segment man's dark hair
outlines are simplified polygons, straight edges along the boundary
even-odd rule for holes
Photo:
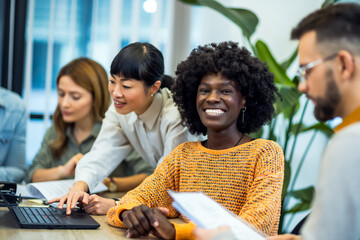
[[[291,32],[291,39],[299,39],[306,33],[310,31],[315,31],[318,44],[319,43],[333,43],[331,48],[338,48],[332,50],[338,51],[342,49],[348,50],[354,54],[360,54],[360,5],[353,3],[342,3],[334,5],[330,5],[324,8],[318,10],[310,14],[302,20],[300,22]]]
[[[174,100],[180,112],[183,123],[189,127],[189,131],[194,134],[206,134],[207,130],[201,121],[196,108],[196,99],[199,85],[202,78],[209,74],[220,74],[230,80],[235,82],[240,92],[246,99],[246,109],[244,123],[241,122],[241,117],[238,118],[237,128],[244,133],[249,133],[254,132],[263,125],[272,119],[274,112],[275,93],[279,93],[274,83],[273,75],[268,69],[267,65],[255,57],[253,57],[249,51],[243,47],[239,47],[237,43],[231,42],[223,42],[219,44],[214,43],[199,47],[193,50],[188,58],[177,66],[175,83],[172,89]]]

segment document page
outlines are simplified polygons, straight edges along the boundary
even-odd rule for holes
[[[68,179],[70,180],[49,181],[36,183],[31,183],[24,186],[20,185],[18,185],[17,190],[17,194],[21,193],[22,197],[26,197],[43,198],[49,200],[54,198],[63,196],[64,194],[68,193],[69,189],[69,188],[73,186],[74,180],[72,179]],[[93,193],[101,192],[107,190],[107,188],[103,183],[99,183],[94,189]]]
[[[264,234],[259,233],[251,227],[244,221],[221,205],[216,202],[206,195],[200,192],[175,192],[168,190],[169,194],[175,200],[172,204],[175,209],[195,223],[199,227],[207,229],[214,229],[218,227],[226,225],[230,227],[231,231],[233,232],[237,239],[242,240],[264,240],[265,238]]]

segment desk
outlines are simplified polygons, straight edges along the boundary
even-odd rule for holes
[[[111,239],[126,239],[126,229],[114,228],[107,224],[105,215],[98,216],[92,215],[92,216],[100,225],[99,229],[91,230],[70,230],[62,229],[64,230],[50,229],[23,229],[19,227],[13,217],[9,211],[7,207],[0,207],[0,239],[13,240],[17,240],[22,239],[26,240],[31,239],[42,240],[54,240],[59,239],[64,240],[71,239],[82,240],[80,239],[89,240],[93,239],[95,240],[102,239],[106,240]],[[111,197],[122,196],[122,193],[102,193],[101,196],[107,197]],[[180,219],[171,219],[171,221],[176,222],[184,222]],[[141,238],[141,240],[146,239],[156,239],[155,237],[151,236],[147,238]]]

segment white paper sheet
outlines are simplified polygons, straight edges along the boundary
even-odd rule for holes
[[[240,220],[239,217],[232,213],[224,207],[213,200],[206,195],[200,192],[176,192],[168,190],[169,194],[175,200],[172,204],[175,209],[195,223],[198,226],[207,229],[214,229],[218,227],[226,225],[230,227],[231,231],[233,232],[237,239],[242,240],[263,240],[266,238],[250,227],[244,220]]]
[[[48,181],[46,182],[32,183],[25,185],[17,185],[17,191],[16,193],[17,195],[21,193],[21,196],[26,197],[30,197],[50,200],[54,198],[63,196],[64,194],[68,193],[69,189],[73,186],[74,180],[72,179],[68,179],[70,180]],[[101,192],[107,190],[107,188],[103,183],[99,183],[94,189],[93,193]]]

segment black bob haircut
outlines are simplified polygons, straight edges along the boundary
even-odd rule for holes
[[[196,99],[199,85],[201,80],[205,75],[212,74],[220,74],[230,80],[235,82],[240,92],[246,99],[246,110],[244,118],[244,123],[241,123],[241,117],[239,116],[237,124],[239,131],[246,133],[254,132],[272,119],[274,112],[273,104],[276,99],[275,94],[279,94],[273,79],[273,75],[268,69],[267,65],[258,59],[252,56],[248,50],[243,47],[240,48],[237,43],[229,41],[217,44],[213,43],[198,47],[192,51],[189,57],[177,66],[175,83],[172,89],[174,100],[180,112],[183,124],[187,126],[192,134],[206,134],[207,130],[201,121],[196,108]]]
[[[121,75],[126,78],[130,78],[135,79],[140,81],[144,81],[145,86],[149,87],[153,85],[157,80],[162,81],[164,73],[164,61],[162,53],[155,47],[152,44],[148,43],[135,42],[126,46],[116,55],[111,64],[110,71],[111,76],[119,76]]]

